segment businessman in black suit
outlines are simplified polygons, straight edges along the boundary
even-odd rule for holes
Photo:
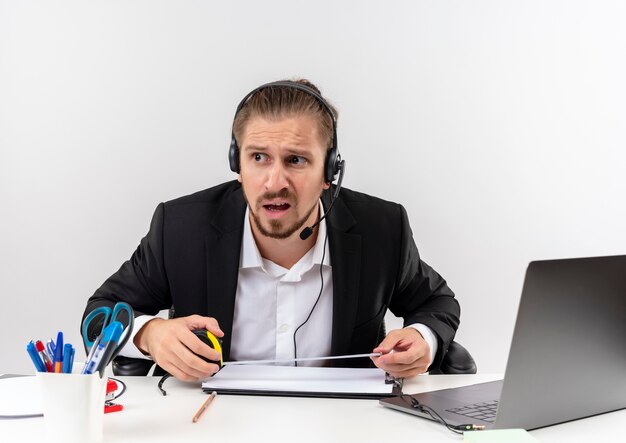
[[[221,356],[190,332],[203,327],[223,339],[223,359],[266,359],[381,352],[380,358],[334,361],[339,366],[366,366],[372,363],[398,378],[412,376],[439,365],[458,327],[460,310],[454,295],[440,275],[420,259],[403,206],[346,189],[339,192],[344,165],[337,148],[336,111],[310,82],[302,81],[266,84],[249,93],[237,107],[229,156],[231,169],[239,174],[237,179],[157,206],[150,228],[130,260],[105,282],[88,301],[85,316],[96,307],[125,300],[136,310],[136,328],[122,355],[152,358],[165,370],[183,381],[204,378],[217,371],[218,366],[200,359],[196,353],[216,362]],[[404,327],[380,337],[386,309],[404,318]],[[154,318],[158,311],[173,308],[174,319]],[[339,176],[338,185],[330,184]]]

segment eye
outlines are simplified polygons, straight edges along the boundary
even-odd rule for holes
[[[299,166],[303,165],[307,163],[307,160],[303,157],[294,155],[288,158],[288,163],[292,165]]]
[[[254,153],[253,156],[253,158],[255,162],[259,162],[266,161],[268,157],[266,154],[260,153]]]

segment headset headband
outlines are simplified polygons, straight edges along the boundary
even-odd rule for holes
[[[336,120],[335,115],[331,108],[324,98],[319,93],[309,86],[293,81],[277,81],[264,84],[251,91],[242,99],[237,107],[233,121],[234,121],[239,113],[248,101],[248,99],[261,90],[273,87],[285,87],[300,90],[315,98],[320,104],[331,118],[333,129],[333,139],[331,148],[337,148],[337,141]],[[233,132],[232,137],[235,138]]]

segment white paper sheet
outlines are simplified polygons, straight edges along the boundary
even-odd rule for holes
[[[202,388],[207,389],[221,389],[268,392],[291,392],[388,395],[391,394],[394,386],[385,382],[386,378],[384,371],[377,368],[341,368],[246,365],[240,366],[235,365],[224,367],[214,376],[203,383]]]
[[[0,379],[0,418],[9,418],[17,416],[43,414],[43,406],[39,382],[34,376],[27,376],[25,377],[18,377],[4,378]]]

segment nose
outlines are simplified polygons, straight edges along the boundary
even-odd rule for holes
[[[267,179],[265,183],[265,187],[268,192],[277,192],[283,189],[287,189],[289,186],[288,174],[284,166],[278,162],[275,162],[269,170],[268,173]]]

